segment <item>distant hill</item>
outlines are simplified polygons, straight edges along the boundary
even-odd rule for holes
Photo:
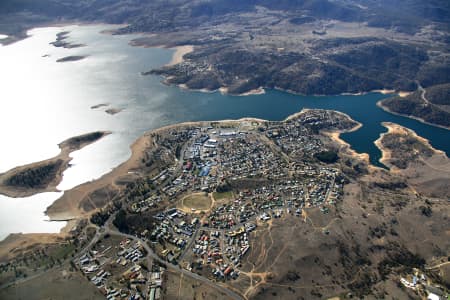
[[[308,15],[318,19],[333,19],[351,22],[368,22],[371,27],[394,28],[406,32],[418,32],[422,26],[434,23],[444,23],[443,26],[448,28],[448,20],[450,9],[449,1],[443,0],[422,1],[418,0],[377,1],[371,0],[337,0],[333,1],[327,0],[280,0],[276,1],[268,0],[168,0],[141,1],[137,0],[97,0],[77,1],[55,0],[3,0],[0,4],[0,11],[2,15],[20,14],[38,15],[43,19],[50,19],[59,18],[85,20],[95,20],[113,23],[129,23],[128,30],[133,31],[142,31],[171,30],[185,26],[200,25],[200,23],[212,18],[216,18],[230,13],[253,12],[258,6],[271,10],[293,12],[299,17]],[[219,22],[224,20],[215,20]]]
[[[169,84],[182,84],[191,89],[211,89],[225,88],[229,93],[240,94],[259,87],[283,89],[303,94],[331,94],[363,92],[383,88],[412,91],[416,89],[416,79],[425,87],[450,82],[450,2],[446,0],[423,1],[419,0],[378,1],[370,0],[278,0],[156,0],[152,1],[130,0],[95,0],[77,1],[55,0],[2,0],[0,4],[0,32],[12,36],[5,42],[11,42],[24,37],[27,29],[44,24],[61,21],[86,22],[101,22],[128,25],[117,30],[116,34],[150,32],[156,34],[151,38],[138,39],[135,45],[161,46],[194,45],[195,51],[185,56],[185,63],[156,70],[141,70],[165,76]]]

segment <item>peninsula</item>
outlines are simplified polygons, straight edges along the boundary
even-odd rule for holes
[[[427,140],[419,136],[413,131],[397,124],[384,122],[383,124],[389,131],[381,135],[375,143],[382,151],[382,157],[379,161],[390,168],[393,173],[400,174],[406,178],[416,193],[433,197],[440,197],[445,198],[450,196],[450,187],[448,184],[450,176],[450,161],[444,152],[434,149]]]
[[[379,102],[378,106],[389,112],[416,119],[423,122],[450,130],[450,84],[443,84],[441,85],[436,85],[425,89],[420,86],[418,90],[404,97],[400,96],[386,99]]]
[[[62,179],[62,174],[70,165],[71,158],[70,153],[81,149],[88,145],[97,141],[111,132],[102,132],[98,131],[70,138],[59,144],[61,151],[57,156],[49,159],[14,168],[4,173],[0,174],[0,193],[9,197],[27,197],[39,193],[46,192],[57,191],[56,187],[58,186]]]

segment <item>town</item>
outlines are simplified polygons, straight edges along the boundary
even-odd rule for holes
[[[249,277],[249,257],[263,250],[257,234],[277,224],[289,224],[297,228],[314,228],[323,240],[333,235],[336,210],[344,198],[344,189],[358,170],[358,166],[344,170],[342,164],[336,164],[336,156],[341,153],[326,132],[347,131],[357,126],[356,122],[337,112],[317,110],[306,110],[282,122],[271,122],[254,119],[234,121],[192,123],[149,133],[153,147],[149,147],[142,160],[144,168],[131,172],[123,179],[127,186],[105,208],[91,215],[91,223],[79,226],[78,231],[83,232],[86,227],[91,234],[82,240],[81,248],[71,260],[71,264],[108,299],[163,299],[173,291],[174,274],[180,274],[233,299],[243,299],[241,294],[228,287],[244,284]],[[407,273],[398,278],[398,284],[422,295],[442,295],[443,291],[417,270],[413,276]],[[311,213],[325,220],[329,218],[325,226],[314,226],[309,216]],[[279,239],[270,237],[274,245]]]
[[[240,275],[241,261],[251,249],[252,231],[274,219],[281,219],[288,215],[297,218],[299,223],[304,222],[303,209],[319,207],[324,215],[342,197],[345,177],[338,169],[315,159],[315,154],[330,151],[316,134],[319,129],[338,126],[346,127],[356,125],[337,113],[322,111],[312,111],[292,121],[267,123],[251,119],[233,123],[210,122],[204,126],[187,127],[168,133],[169,140],[158,140],[178,152],[178,159],[150,177],[151,189],[142,195],[127,198],[122,208],[127,214],[136,215],[151,213],[153,222],[150,229],[146,227],[129,233],[131,238],[114,236],[114,231],[108,239],[101,239],[76,261],[78,267],[104,294],[109,299],[157,299],[161,297],[164,271],[167,266],[177,266],[185,271],[195,273],[213,282],[224,282],[238,279]],[[147,259],[147,246],[157,259]],[[154,156],[160,158],[166,154],[159,151]],[[110,221],[115,216],[116,212],[110,216]]]

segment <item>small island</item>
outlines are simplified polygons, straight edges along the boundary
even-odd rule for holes
[[[60,32],[55,36],[57,37],[55,41],[50,43],[52,45],[55,47],[60,47],[68,49],[75,48],[83,47],[87,45],[83,44],[74,44],[65,40],[67,39],[70,32],[71,31],[62,31],[64,32]]]
[[[102,107],[106,107],[110,105],[106,103],[99,103],[101,104],[97,104],[90,107],[92,109],[97,109]]]
[[[68,62],[77,61],[81,60],[87,57],[88,56],[67,56],[56,60],[56,62],[60,63],[64,62]]]
[[[110,105],[111,104],[105,103],[101,103],[91,106],[90,108],[94,110],[97,109],[104,107],[108,107],[108,108],[105,109],[105,113],[109,114],[110,115],[114,115],[119,113],[125,109],[122,108],[109,107]]]
[[[0,175],[0,193],[9,197],[28,197],[38,193],[46,192],[57,191],[56,187],[58,186],[62,179],[63,172],[70,166],[71,157],[69,156],[71,152],[79,150],[111,133],[98,131],[70,138],[58,145],[61,151],[56,157],[14,168]]]
[[[124,110],[120,108],[109,108],[104,111],[108,114],[113,115],[120,113],[120,112]]]

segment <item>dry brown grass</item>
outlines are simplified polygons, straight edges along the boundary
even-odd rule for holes
[[[204,193],[193,193],[181,199],[179,206],[179,208],[185,211],[191,212],[194,211],[206,211],[210,210],[211,207],[213,202],[211,198],[208,194]]]

